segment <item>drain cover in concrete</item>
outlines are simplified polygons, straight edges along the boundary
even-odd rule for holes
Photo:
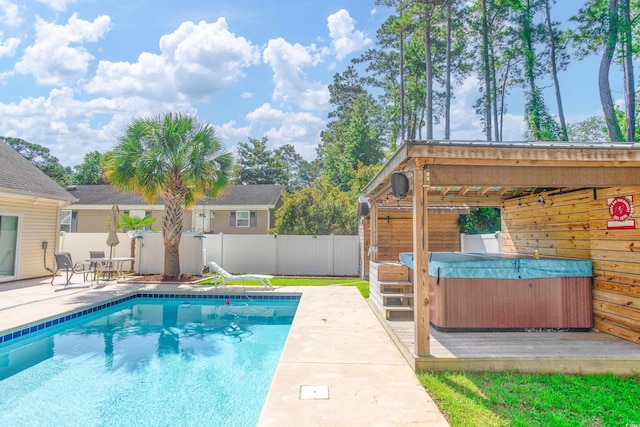
[[[300,400],[325,399],[329,399],[329,392],[328,385],[301,385],[300,388]]]

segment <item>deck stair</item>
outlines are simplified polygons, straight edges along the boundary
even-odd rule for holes
[[[371,262],[370,269],[370,298],[376,308],[389,320],[413,320],[413,310],[414,302],[413,285],[408,279],[408,268],[403,264],[392,262]]]

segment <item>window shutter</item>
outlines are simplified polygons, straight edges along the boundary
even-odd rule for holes
[[[236,227],[236,213],[235,211],[230,213],[230,224],[229,222],[230,227]]]
[[[250,214],[250,227],[255,227],[257,226],[257,222],[256,213],[255,211],[251,211]]]

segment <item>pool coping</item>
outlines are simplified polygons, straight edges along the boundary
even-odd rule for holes
[[[224,294],[220,293],[195,293],[186,291],[182,292],[173,292],[169,293],[157,291],[155,292],[146,292],[137,290],[131,292],[127,295],[119,296],[107,301],[95,303],[90,305],[85,308],[77,308],[67,312],[41,319],[8,329],[0,332],[0,348],[18,338],[23,337],[42,330],[59,325],[66,322],[113,306],[134,299],[141,298],[164,299],[186,298],[193,299],[246,299],[250,298],[256,300],[300,300],[301,294],[287,294],[281,293],[269,295],[265,295],[257,293],[228,293]]]

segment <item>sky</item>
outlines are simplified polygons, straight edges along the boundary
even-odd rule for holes
[[[290,0],[0,0],[0,136],[20,138],[46,147],[66,166],[79,165],[87,152],[111,150],[132,119],[179,111],[196,115],[201,122],[212,124],[226,149],[235,153],[238,142],[247,142],[249,138],[269,138],[269,150],[290,143],[306,160],[313,160],[330,110],[328,86],[336,73],[344,71],[354,57],[375,46],[376,32],[391,12],[371,0],[330,0],[312,1]],[[601,113],[597,88],[597,58],[574,63],[560,76],[567,119],[574,122]],[[477,82],[471,77],[453,89],[456,97],[452,109],[452,139],[484,139],[480,121],[472,106],[478,95]],[[509,101],[504,133],[504,140],[521,140],[524,130],[520,90]],[[580,2],[562,0],[556,11],[560,21],[575,13]],[[544,82],[549,110],[555,111],[550,84]],[[614,82],[614,98],[622,98],[622,84]],[[434,138],[442,138],[441,126],[436,127]]]

